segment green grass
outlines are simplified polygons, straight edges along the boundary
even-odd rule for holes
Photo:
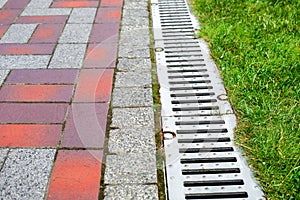
[[[299,0],[192,0],[193,8],[201,24],[201,37],[208,41],[211,49],[211,54],[220,69],[231,102],[236,109],[239,121],[235,136],[237,144],[243,147],[262,187],[268,199],[300,199],[300,105],[300,70],[299,61],[300,55]]]

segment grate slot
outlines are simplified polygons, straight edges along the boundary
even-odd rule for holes
[[[170,81],[169,84],[175,84],[173,85],[178,84],[186,84],[201,83],[211,83],[211,81],[209,80],[191,80],[189,81]]]
[[[231,147],[217,147],[213,148],[180,148],[179,151],[181,153],[194,153],[211,152],[228,152],[233,151],[235,150]],[[181,162],[182,164],[197,163],[199,162],[191,162],[194,160],[187,159],[183,161],[187,161],[185,162]]]
[[[182,170],[182,174],[185,175],[193,175],[210,174],[223,174],[236,173],[240,173],[240,169],[238,168],[221,168],[217,169],[186,169]]]
[[[228,137],[223,137],[225,138],[200,138],[184,139],[178,139],[178,143],[202,143],[217,142],[229,142],[232,140]]]
[[[213,99],[205,99],[203,100],[174,100],[170,102],[173,104],[183,104],[196,103],[200,103],[198,104],[205,103],[210,103],[217,102],[217,100]],[[177,124],[177,123],[176,121],[176,125],[187,125],[186,123],[188,122],[180,122],[183,124]],[[202,122],[197,122],[200,123]],[[190,123],[189,125],[191,125]]]
[[[174,91],[185,90],[196,90],[209,89],[213,89],[213,87],[211,86],[195,86],[193,87],[173,87],[169,88],[170,91]]]
[[[186,159],[182,159],[180,160],[181,164],[199,163],[214,163],[231,162],[237,162],[237,161],[236,157],[221,157],[217,158],[198,158]],[[187,153],[189,152],[184,152]]]
[[[228,199],[237,198],[246,198],[248,197],[248,193],[246,192],[231,192],[229,193],[204,193],[186,194],[185,197],[187,199],[219,199],[224,198]]]
[[[199,134],[204,133],[226,133],[229,131],[225,128],[221,129],[200,129],[184,130],[177,130],[177,134],[192,134],[201,133]]]
[[[216,94],[214,92],[210,92],[208,93],[184,93],[180,94],[182,93],[174,94],[169,95],[172,97],[182,97],[197,96],[212,96]]]
[[[209,77],[209,75],[208,74],[204,74],[202,75],[187,75],[173,76],[168,76],[169,79],[184,78],[194,78],[205,77]]]
[[[185,187],[194,187],[211,186],[219,186],[236,185],[244,185],[244,181],[241,179],[237,179],[235,180],[226,180],[210,181],[185,181],[184,184]]]
[[[172,110],[176,112],[177,111],[189,111],[204,110],[217,110],[220,108],[217,106],[205,106],[201,107],[186,107],[176,108],[172,108]]]
[[[215,120],[213,121],[178,121],[174,123],[177,125],[199,125],[214,124],[225,124],[225,121],[223,120]]]

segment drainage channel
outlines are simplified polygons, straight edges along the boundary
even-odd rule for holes
[[[168,199],[172,200],[195,199],[212,199],[261,200],[266,198],[260,188],[240,151],[234,144],[234,130],[236,123],[236,119],[232,109],[226,98],[226,91],[224,87],[217,68],[200,40],[195,37],[195,31],[199,29],[196,18],[190,13],[188,3],[184,0],[151,0],[151,7],[153,22],[153,29],[155,44],[155,52],[160,90],[162,109],[162,125],[164,136],[164,144],[166,156],[166,172]]]

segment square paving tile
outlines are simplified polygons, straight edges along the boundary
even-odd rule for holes
[[[72,95],[73,91],[73,85],[4,85],[0,90],[0,102],[70,102],[71,100]]]
[[[56,43],[58,40],[64,27],[64,24],[39,24],[35,32],[33,34],[29,43]]]
[[[57,104],[49,103],[30,104],[28,103],[0,103],[0,123],[63,123],[65,115],[67,110],[68,104],[58,103]]]
[[[109,24],[94,24],[90,37],[90,43],[102,43],[100,42],[110,43],[114,42],[115,44],[118,40],[119,30],[119,23],[113,23]]]
[[[113,92],[112,105],[115,107],[128,107],[147,106],[152,106],[153,104],[152,89],[150,88],[141,88],[137,87],[127,88],[124,87],[120,88],[114,88]]]
[[[109,102],[110,100],[112,85],[114,71],[109,69],[83,69],[80,73],[78,82],[75,93],[74,102]]]
[[[110,153],[122,154],[123,153],[151,153],[155,152],[156,148],[155,143],[155,134],[153,129],[142,127],[144,128],[126,129],[120,129],[110,130],[108,148]]]
[[[103,152],[99,150],[83,150],[79,151],[75,150],[62,150],[58,152],[58,153],[51,179],[47,198],[48,200],[53,199],[55,200],[60,199],[98,199],[100,184],[101,172],[102,154]]]
[[[64,132],[61,147],[70,147],[87,148],[91,147],[95,148],[99,148],[103,147],[105,138],[107,117],[108,109],[108,103],[88,103],[80,104],[74,103],[71,107],[71,111],[68,116]]]
[[[117,43],[111,44],[105,44],[99,43],[101,44],[90,44],[88,47],[86,55],[84,62],[84,68],[114,68],[116,64],[117,54]]]
[[[54,53],[51,61],[49,65],[49,68],[81,68],[85,54],[86,50],[86,44],[58,44]]]
[[[56,147],[58,143],[61,133],[62,125],[48,125],[26,124],[0,124],[0,147]]]
[[[106,165],[105,178],[104,180],[105,184],[136,184],[155,183],[157,182],[156,171],[156,160],[155,153],[141,153],[137,154],[115,155],[108,155],[106,158]]]
[[[121,7],[111,7],[107,8],[99,8],[96,16],[95,23],[111,23],[120,22],[121,18]]]
[[[151,107],[148,107],[144,108],[113,108],[112,113],[112,120],[111,127],[114,128],[132,128],[145,127],[149,127],[153,128],[154,126],[154,117],[153,108]]]
[[[104,191],[104,200],[108,200],[117,199],[121,200],[124,199],[145,200],[158,200],[158,189],[156,185],[135,185],[131,184],[133,185],[107,185]]]
[[[101,3],[101,5],[99,6],[104,7],[122,7],[123,3],[123,0],[102,0]]]
[[[1,199],[43,199],[46,191],[48,180],[50,176],[51,170],[53,163],[56,149],[11,149],[9,153],[6,161],[0,173],[0,183]]]
[[[74,84],[76,80],[79,70],[73,69],[31,69],[27,70],[23,69],[15,69],[17,70],[12,70],[9,76],[6,81],[6,83],[11,84],[27,83],[34,84]]]

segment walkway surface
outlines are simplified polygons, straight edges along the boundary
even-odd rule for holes
[[[0,0],[0,148],[0,199],[143,199],[158,199],[156,167],[156,153],[152,94],[148,4],[147,0],[76,0]]]

